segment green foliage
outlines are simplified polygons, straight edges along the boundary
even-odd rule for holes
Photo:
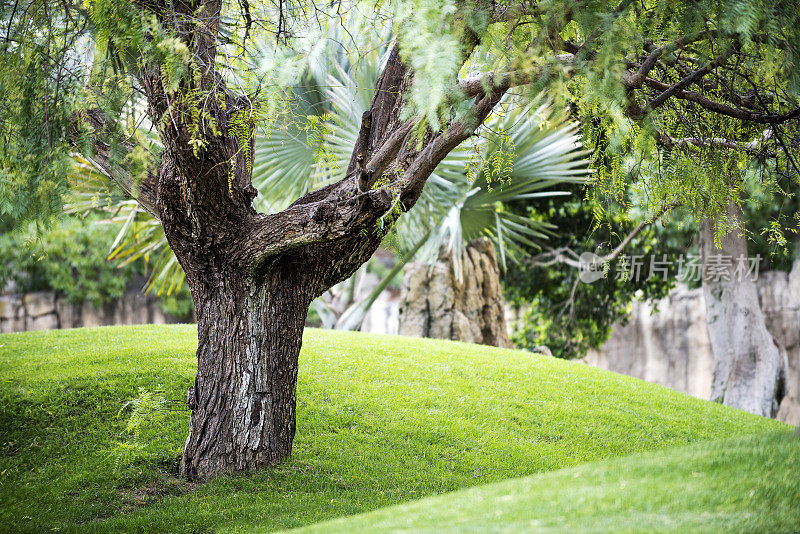
[[[47,221],[59,213],[68,187],[66,176],[69,166],[68,147],[64,138],[73,104],[70,97],[77,89],[73,80],[64,75],[57,62],[66,59],[70,52],[59,48],[65,45],[66,36],[61,32],[56,33],[47,45],[29,40],[35,30],[30,27],[19,29],[9,21],[3,32],[5,38],[0,44],[0,150],[0,230],[7,231],[22,226],[31,221]],[[54,6],[48,7],[47,2],[32,2],[27,7],[27,21],[34,27],[45,24],[59,10]],[[0,21],[10,19],[12,3],[4,2],[0,7]],[[57,80],[56,91],[48,90],[53,84],[53,77]],[[7,40],[9,33],[19,40]],[[11,30],[19,30],[23,35],[17,35]]]
[[[86,219],[73,215],[61,219],[48,228],[41,228],[32,224],[24,231],[11,232],[0,235],[0,287],[5,287],[10,283],[17,292],[56,291],[71,303],[78,304],[86,300],[97,306],[122,296],[129,282],[136,277],[148,275],[152,286],[158,290],[158,304],[163,312],[180,320],[191,320],[193,303],[188,287],[172,280],[173,275],[182,276],[182,271],[168,268],[164,271],[153,271],[154,262],[142,255],[128,255],[126,243],[118,238],[126,225],[133,225],[139,209],[125,210],[136,205],[130,201],[117,207],[117,217],[99,218],[97,213]],[[100,207],[102,201],[99,195],[79,202],[72,196],[72,210],[83,204]],[[133,235],[145,240],[149,231],[162,231],[158,224],[145,225],[143,232],[135,231]],[[105,200],[111,203],[112,195]],[[114,257],[109,260],[109,251]]]
[[[757,145],[761,150],[781,152],[781,142],[768,142],[771,129],[766,125],[700,111],[696,104],[676,99],[656,110],[644,109],[644,118],[637,122],[622,113],[632,106],[645,106],[642,97],[632,102],[621,86],[613,67],[600,63],[585,77],[570,81],[589,138],[593,140],[597,185],[593,193],[600,206],[618,202],[630,186],[640,199],[646,199],[648,210],[654,212],[667,205],[678,203],[697,216],[722,221],[728,201],[747,204],[746,177],[753,155],[746,150],[759,138],[766,139]],[[639,39],[667,45],[678,35],[693,36],[702,31],[715,32],[715,39],[697,41],[682,51],[673,46],[663,61],[667,66],[680,65],[690,54],[700,58],[692,68],[703,66],[732,46],[744,51],[733,64],[709,74],[709,84],[718,84],[718,89],[708,94],[711,98],[736,107],[743,106],[736,95],[751,95],[770,90],[770,104],[790,109],[797,106],[800,95],[797,72],[788,73],[779,66],[798,65],[800,53],[797,47],[781,45],[776,49],[758,45],[765,38],[775,45],[781,38],[789,42],[798,38],[797,4],[793,1],[786,5],[748,0],[730,0],[725,2],[675,3],[656,4],[657,8],[650,13],[615,20],[612,32],[620,38],[605,38],[599,54],[629,54],[640,45]],[[766,186],[770,175],[794,175],[797,184],[798,171],[790,153],[760,162]],[[665,135],[678,139],[726,139],[737,145],[731,149],[710,145],[665,147],[657,145],[656,140]],[[794,121],[778,128],[787,139],[797,138],[798,124]],[[774,196],[771,202],[779,206],[794,194],[795,186]],[[718,224],[717,238],[733,228]],[[756,109],[767,104],[761,99]],[[774,225],[765,221],[764,229]]]
[[[636,71],[648,54],[663,46],[665,50],[648,76],[670,86],[718,58],[736,50],[736,57],[723,66],[711,69],[702,82],[689,83],[685,89],[728,107],[770,113],[786,113],[800,106],[800,76],[795,66],[800,64],[800,49],[792,44],[800,41],[799,4],[744,0],[685,2],[654,1],[641,3],[602,1],[578,6],[569,0],[558,0],[541,5],[525,16],[509,8],[507,23],[492,26],[466,67],[480,70],[514,68],[536,71],[545,64],[543,76],[523,92],[530,97],[543,89],[556,105],[568,104],[584,129],[584,138],[591,151],[596,184],[590,192],[599,225],[604,223],[606,209],[616,213],[634,206],[622,198],[633,189],[641,202],[628,217],[641,208],[652,214],[676,202],[699,216],[717,220],[729,202],[747,203],[745,174],[755,148],[767,156],[760,164],[771,168],[767,174],[793,176],[794,186],[775,193],[773,205],[781,205],[791,198],[797,188],[798,164],[792,148],[800,137],[800,121],[793,120],[776,127],[719,114],[701,108],[696,102],[672,98],[652,108],[648,104],[664,90],[647,84],[631,90],[624,85],[626,71]],[[775,236],[791,232],[793,213],[787,213],[766,222],[754,232]],[[554,55],[575,50],[576,58],[568,65],[553,60]],[[700,140],[696,143],[669,145],[668,138]],[[675,44],[678,37],[690,40],[688,44]],[[613,228],[615,214],[605,222]],[[720,227],[718,234],[730,228]]]
[[[164,429],[165,407],[167,403],[160,386],[151,391],[139,386],[137,396],[123,404],[118,413],[120,417],[127,409],[130,413],[124,430],[128,438],[118,444],[115,453],[115,472],[119,472],[123,463],[128,464],[146,455],[148,447],[152,445],[143,438],[143,431],[147,433],[157,432]]]
[[[570,103],[588,130],[602,128],[610,152],[619,158],[597,164],[599,192],[611,193],[623,184],[639,186],[652,211],[675,200],[713,219],[730,198],[737,200],[741,185],[728,150],[658,149],[653,140],[661,134],[677,137],[726,138],[740,145],[739,156],[747,143],[765,131],[763,126],[698,111],[694,104],[673,99],[656,110],[647,109],[646,93],[625,91],[621,75],[657,45],[668,47],[660,62],[668,70],[691,55],[689,70],[704,65],[723,52],[740,51],[735,68],[716,69],[708,78],[715,87],[708,94],[726,104],[740,106],[736,95],[748,95],[755,86],[767,101],[747,106],[792,109],[800,93],[800,50],[792,44],[800,40],[797,3],[756,0],[647,1],[641,4],[600,1],[578,6],[571,0],[554,0],[527,10],[513,3],[406,0],[397,3],[357,4],[334,14],[297,1],[279,10],[257,3],[245,14],[243,3],[223,2],[216,73],[244,96],[257,96],[266,102],[264,121],[268,123],[287,110],[288,100],[315,100],[293,92],[299,74],[315,63],[320,50],[328,47],[319,36],[333,27],[350,56],[369,56],[341,21],[357,21],[354,33],[379,34],[387,27],[394,30],[404,59],[414,73],[402,115],[419,119],[421,125],[436,132],[455,118],[468,119],[469,103],[454,89],[457,78],[478,70],[537,69],[563,50],[563,40],[579,43],[591,38],[572,66],[548,65],[544,75],[522,93],[531,98],[543,89],[557,108]],[[44,219],[58,212],[67,183],[70,118],[74,109],[100,108],[107,119],[102,141],[108,144],[113,162],[141,177],[159,147],[148,146],[129,161],[121,142],[140,139],[142,130],[185,127],[185,138],[199,158],[209,136],[228,135],[244,140],[259,120],[236,121],[226,133],[210,108],[224,109],[227,102],[223,92],[200,87],[209,65],[199,65],[185,37],[205,23],[200,16],[184,15],[178,31],[164,29],[167,20],[124,0],[93,0],[82,3],[31,1],[2,4],[0,18],[8,22],[0,76],[0,214],[8,227],[30,219]],[[168,110],[150,123],[137,96],[147,69],[163,83]],[[280,45],[272,46],[271,60],[255,65],[239,44],[244,18],[250,36],[276,31]],[[786,123],[779,131],[785,139],[797,139],[797,124]],[[693,38],[705,30],[707,36],[682,47],[672,43],[680,36]],[[86,155],[93,151],[87,135],[74,124]],[[320,167],[331,166],[333,151],[317,153]],[[779,169],[792,169],[789,153],[775,159]],[[287,20],[304,30],[288,31]],[[251,15],[263,17],[252,29]],[[686,180],[687,173],[698,174],[698,181]],[[295,125],[301,130],[307,127],[303,119]],[[240,144],[249,161],[247,143]],[[321,85],[332,81],[316,76]]]
[[[408,106],[403,109],[404,117],[409,118],[416,115],[433,131],[438,131],[451,117],[448,107],[455,99],[454,86],[462,64],[468,52],[464,37],[469,34],[482,36],[488,25],[488,16],[473,5],[453,0],[438,1],[424,0],[410,0],[396,3],[395,20],[396,30],[399,34],[400,53],[414,73],[414,81],[407,96]]]
[[[333,133],[334,129],[331,123],[331,115],[327,113],[323,113],[320,115],[310,115],[306,116],[306,122],[303,126],[306,135],[307,145],[314,148],[314,158],[315,164],[319,167],[324,168],[326,172],[337,173],[341,171],[336,154],[329,150],[327,141]]]
[[[750,161],[742,171],[743,175],[742,196],[744,200],[742,207],[746,226],[742,230],[748,238],[748,254],[752,257],[758,255],[763,259],[761,269],[767,269],[789,271],[795,259],[800,257],[800,251],[797,247],[800,242],[800,200],[794,178],[790,175],[776,174],[756,161]]]
[[[228,130],[229,136],[235,139],[239,148],[237,153],[232,158],[228,180],[228,192],[232,194],[232,184],[237,168],[236,161],[242,154],[247,172],[251,170],[253,165],[253,160],[251,142],[255,129],[255,122],[253,116],[253,108],[251,108],[237,110],[232,116],[229,123]]]
[[[471,160],[467,167],[467,173],[474,170],[475,174],[467,174],[470,182],[475,180],[477,172],[477,167],[482,167],[487,190],[491,192],[494,187],[500,187],[509,186],[514,166],[514,161],[518,155],[515,149],[513,138],[507,131],[501,130],[495,132],[491,150],[488,153],[484,162],[476,164]],[[541,130],[545,128],[544,122],[541,118],[537,127]],[[481,155],[476,155],[475,160],[479,160]]]
[[[527,310],[512,336],[516,347],[531,349],[546,344],[557,357],[568,358],[582,357],[590,348],[599,348],[607,339],[615,322],[625,323],[629,315],[629,303],[636,298],[652,301],[664,297],[674,285],[678,267],[678,255],[686,252],[692,240],[693,225],[682,225],[669,221],[664,225],[658,222],[639,234],[616,260],[606,267],[605,277],[590,284],[579,280],[580,270],[565,264],[539,265],[524,261],[509,268],[503,279],[506,298],[510,304]],[[636,225],[627,221],[627,211],[614,216],[614,225],[606,224],[598,228],[592,202],[578,199],[580,192],[574,188],[576,195],[568,202],[545,201],[530,211],[530,217],[543,217],[559,228],[559,232],[550,238],[547,246],[557,249],[565,247],[579,255],[585,251],[604,255]],[[643,266],[640,277],[622,278],[620,270],[630,270],[630,265],[625,265],[626,256],[640,255],[646,263],[653,257],[659,262],[665,254],[669,263],[666,276],[659,275],[649,278],[649,263]]]
[[[117,230],[112,226],[70,217],[61,221],[48,231],[41,231],[34,226],[29,227],[27,231],[3,234],[0,239],[0,287],[5,287],[10,281],[18,292],[27,292],[45,290],[55,290],[73,303],[79,303],[87,299],[97,306],[111,299],[119,297],[123,294],[126,284],[138,272],[134,265],[130,265],[120,268],[105,259]]]
[[[620,457],[624,469],[630,454],[748,434],[787,430],[789,426],[631,378],[579,364],[524,352],[437,340],[414,339],[308,329],[304,336],[298,385],[297,435],[291,458],[277,466],[238,476],[220,476],[198,487],[175,479],[190,413],[169,409],[171,399],[184,399],[195,377],[197,332],[194,326],[148,326],[0,334],[0,502],[0,529],[11,531],[127,532],[276,531],[365,512],[435,494],[573,466],[588,474],[593,462]],[[149,444],[146,452],[112,471],[119,435],[126,435],[127,411],[118,416],[123,405],[138,395],[140,386],[167,399],[159,425],[141,425],[141,442]],[[753,462],[741,484],[767,479],[781,463]],[[789,471],[778,471],[782,480],[799,480]],[[759,456],[776,450],[765,443]],[[681,456],[688,463],[694,455]],[[722,469],[717,455],[715,469]]]

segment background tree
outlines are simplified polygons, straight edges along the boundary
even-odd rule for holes
[[[586,188],[573,187],[573,198],[566,202],[548,201],[534,208],[516,207],[552,222],[560,231],[546,243],[544,251],[532,250],[529,257],[510,267],[503,280],[507,301],[525,312],[516,325],[513,340],[516,347],[532,349],[542,345],[547,346],[555,357],[575,358],[584,357],[589,349],[599,349],[610,335],[615,324],[625,324],[629,316],[630,303],[635,300],[655,301],[666,296],[675,283],[678,269],[678,255],[689,252],[695,230],[694,225],[678,224],[675,217],[650,224],[626,245],[623,253],[606,267],[601,278],[588,283],[581,280],[580,255],[587,252],[603,256],[642,222],[634,213],[608,211],[604,216],[600,227],[591,202],[585,199]],[[631,276],[631,256],[636,256],[648,263],[651,256],[660,260],[665,256],[668,260],[666,276],[649,277],[649,264],[645,265],[638,276]]]
[[[675,12],[664,27],[659,5],[634,6],[624,2],[582,43],[565,35],[576,17],[587,17],[584,13],[569,12],[561,19],[550,19],[560,33],[552,38],[564,49],[594,65],[591,75],[580,77],[580,90],[567,91],[577,99],[590,135],[603,158],[595,161],[598,186],[592,192],[601,198],[600,207],[612,204],[630,205],[625,195],[628,186],[647,201],[649,219],[678,204],[712,223],[715,248],[721,244],[722,236],[733,230],[735,239],[743,240],[743,221],[729,215],[731,203],[741,206],[746,200],[743,187],[748,159],[764,162],[760,166],[771,170],[760,178],[767,183],[772,175],[785,176],[797,183],[798,167],[793,152],[798,140],[798,83],[796,74],[784,69],[797,60],[796,5],[730,1],[710,4],[674,5]],[[757,302],[739,305],[734,301],[745,293],[727,292],[728,304],[711,311],[719,325],[739,325],[740,343],[714,347],[720,387],[740,392],[718,400],[768,416],[780,397],[785,358],[765,334],[764,324],[753,311]],[[615,67],[601,59],[612,49],[629,51],[624,68],[615,75]],[[738,288],[749,285],[748,296],[757,295],[752,280],[744,280]],[[746,405],[736,399],[751,398]]]
[[[0,80],[0,132],[4,187],[0,210],[14,222],[54,213],[59,207],[69,151],[79,150],[159,220],[191,289],[198,317],[198,374],[189,396],[192,415],[181,471],[190,478],[260,467],[287,457],[294,437],[297,363],[306,311],[312,299],[349,276],[370,257],[400,213],[413,208],[436,165],[476,131],[512,86],[528,86],[522,91],[533,96],[545,88],[557,104],[572,101],[585,121],[597,120],[610,132],[609,151],[631,156],[597,173],[600,190],[613,189],[635,178],[655,213],[677,202],[714,220],[739,199],[738,174],[717,172],[731,157],[717,150],[698,158],[693,147],[711,145],[772,156],[778,173],[797,168],[791,149],[797,141],[798,93],[798,10],[793,3],[720,2],[584,3],[397,2],[385,7],[399,36],[380,76],[348,163],[336,183],[302,196],[281,212],[267,215],[254,210],[251,168],[254,124],[278,116],[282,82],[280,68],[255,81],[242,45],[256,31],[271,31],[285,46],[305,23],[341,16],[348,8],[283,2],[273,5],[232,5],[215,0],[181,2],[98,0],[89,5],[35,0],[2,5],[6,24]],[[150,127],[158,139],[143,134]]]

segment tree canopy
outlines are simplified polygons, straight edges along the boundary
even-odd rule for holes
[[[232,120],[225,127],[246,139],[255,124],[268,128],[280,120],[292,120],[295,76],[304,60],[298,41],[346,16],[362,18],[361,32],[380,24],[391,27],[414,80],[406,90],[403,114],[435,131],[470,111],[465,103],[486,88],[528,85],[518,91],[532,96],[544,88],[557,103],[569,104],[583,122],[595,153],[598,193],[608,202],[622,198],[623,182],[641,190],[653,210],[676,201],[711,216],[721,214],[727,198],[741,196],[744,159],[754,156],[770,172],[771,188],[779,189],[777,178],[798,171],[796,159],[800,44],[797,3],[741,0],[686,2],[606,2],[556,1],[547,3],[423,1],[316,4],[312,2],[180,2],[101,0],[85,2],[16,1],[0,6],[4,29],[0,75],[0,166],[0,212],[6,225],[56,214],[69,184],[70,152],[81,151],[107,170],[122,168],[124,189],[132,190],[155,164],[162,148],[154,133],[181,119],[188,124],[185,141],[198,151],[205,142],[198,132],[223,128],[210,109],[227,106]],[[262,35],[276,42],[271,66],[257,65],[254,37]],[[159,83],[163,97],[155,121],[142,94],[151,82]],[[102,113],[102,147],[86,132],[99,125],[88,109]],[[220,16],[218,35],[204,25],[204,9]]]

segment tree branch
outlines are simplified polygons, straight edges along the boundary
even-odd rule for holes
[[[242,241],[236,241],[237,248],[231,251],[232,255],[245,264],[261,263],[270,257],[285,253],[303,246],[330,242],[356,234],[365,224],[369,224],[388,211],[391,206],[391,199],[388,192],[382,189],[375,189],[356,196],[343,202],[327,199],[317,202],[294,205],[276,214],[259,214],[245,231],[246,235]]]
[[[676,92],[672,96],[684,100],[695,102],[705,109],[720,114],[747,121],[766,124],[779,124],[800,117],[800,107],[794,109],[782,114],[776,114],[760,113],[744,109],[734,107],[712,100],[698,92],[694,91],[681,90]],[[648,77],[643,81],[646,85],[665,92],[673,86]]]
[[[537,267],[547,267],[559,264],[564,264],[574,268],[579,269],[584,266],[580,261],[580,257],[575,251],[568,247],[560,247],[555,249],[550,249],[537,255],[528,257],[524,259],[524,263]]]
[[[736,48],[732,46],[725,52],[720,55],[703,67],[692,72],[675,84],[665,90],[650,102],[648,108],[652,110],[656,109],[662,105],[671,97],[697,81],[717,67],[724,63],[733,53]]]
[[[544,267],[553,265],[557,263],[567,265],[573,268],[584,269],[587,267],[586,263],[580,260],[580,256],[573,250],[568,247],[560,247],[531,257],[525,260],[526,263],[539,267]],[[658,220],[667,213],[681,204],[677,202],[673,202],[662,207],[656,214],[640,223],[629,233],[624,238],[611,252],[603,256],[595,258],[594,262],[598,265],[610,262],[617,258],[631,242],[635,238],[647,227]]]
[[[674,138],[666,134],[662,133],[657,138],[658,143],[667,148],[691,146],[701,147],[705,146],[723,148],[735,150],[742,150],[754,156],[774,158],[779,155],[772,151],[764,151],[759,149],[759,145],[762,135],[747,144],[740,143],[736,141],[724,138],[708,138],[696,137]]]
[[[507,90],[501,86],[485,96],[474,105],[471,119],[463,119],[454,123],[443,133],[436,136],[413,160],[400,179],[393,182],[392,187],[398,187],[402,190],[400,199],[404,211],[408,211],[418,199],[427,180],[438,164],[454,149],[462,142],[470,137],[476,128],[482,124],[494,108],[500,101]]]
[[[629,245],[631,241],[643,231],[646,227],[660,219],[665,214],[681,204],[677,202],[673,202],[664,206],[652,217],[643,221],[620,242],[618,246],[613,249],[610,253],[599,258],[598,263],[607,263],[612,261],[617,258],[622,251]]]
[[[485,95],[495,91],[506,91],[513,87],[529,84],[543,75],[547,67],[555,65],[572,66],[575,57],[573,53],[555,55],[547,66],[541,67],[531,70],[520,70],[505,72],[492,72],[465,79],[458,83],[458,90],[467,98]]]
[[[90,154],[81,153],[82,157],[93,164],[98,170],[121,188],[129,198],[137,201],[142,207],[146,211],[155,218],[159,219],[156,203],[156,188],[157,178],[154,171],[149,172],[147,178],[140,183],[136,183],[128,170],[112,160],[110,152],[110,145],[102,141],[105,124],[105,120],[100,110],[95,109],[73,113],[70,130],[70,140],[74,148],[79,151],[78,138],[81,127],[87,126],[92,130],[94,139],[94,152]],[[129,154],[134,148],[134,144],[128,142],[122,145]]]
[[[640,87],[642,83],[649,73],[655,66],[658,60],[665,54],[684,47],[688,44],[702,40],[717,33],[713,31],[703,31],[692,37],[683,36],[670,43],[664,45],[655,49],[647,55],[636,73],[630,73],[622,80],[625,86],[631,89]]]

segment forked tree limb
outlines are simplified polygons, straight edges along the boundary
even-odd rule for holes
[[[257,263],[263,262],[268,257],[284,253],[295,248],[323,243],[357,235],[364,226],[386,214],[392,205],[390,191],[399,196],[405,210],[409,209],[417,200],[427,179],[442,159],[473,133],[488,116],[507,90],[507,85],[484,96],[475,104],[469,117],[453,123],[443,132],[432,137],[421,151],[417,152],[401,177],[393,181],[385,188],[372,189],[362,193],[352,187],[358,178],[353,174],[340,182],[341,186],[327,188],[325,194],[315,196],[315,201],[299,201],[280,213],[258,217],[246,240],[250,245],[237,252]],[[397,157],[414,124],[413,119],[400,124],[385,139],[383,143],[366,165],[373,183]],[[358,140],[355,155],[363,157],[363,153],[357,146],[363,144],[363,139]],[[341,197],[342,191],[349,191],[352,197]]]
[[[719,114],[746,121],[767,124],[779,124],[800,117],[800,107],[794,109],[783,113],[762,113],[735,107],[716,101],[712,100],[701,93],[696,91],[680,90],[671,95],[676,98],[696,103],[707,110]],[[661,91],[669,91],[673,86],[648,77],[643,81],[648,86]]]

